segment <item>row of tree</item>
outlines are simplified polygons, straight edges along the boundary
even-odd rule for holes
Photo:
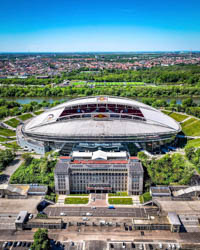
[[[0,150],[0,172],[4,170],[14,159],[15,157],[15,153],[12,151],[8,149],[4,150]]]
[[[154,67],[150,69],[130,70],[113,69],[109,70],[107,69],[98,71],[98,73],[92,74],[88,74],[86,70],[85,74],[84,72],[85,69],[74,70],[68,73],[65,73],[64,76],[71,80],[87,80],[99,82],[140,82],[160,84],[169,83],[178,83],[191,85],[200,84],[200,67],[197,65],[173,65],[175,66],[163,67]],[[80,71],[82,71],[81,73],[80,75]]]
[[[169,185],[170,183],[174,183],[183,185],[184,184],[188,184],[194,172],[194,169],[192,169],[190,164],[186,161],[183,155],[176,153],[171,155],[167,154],[162,157],[158,159],[151,159],[146,156],[143,152],[139,152],[138,155],[139,159],[141,160],[146,172],[146,177],[147,183],[151,184],[160,185]]]
[[[113,87],[108,86],[104,87],[106,86],[91,88],[85,86],[79,87],[70,87],[72,86],[64,87],[57,87],[53,88],[49,87],[27,87],[11,86],[9,87],[0,87],[0,97],[51,97],[74,96],[79,96],[102,95],[108,95],[130,97],[169,97],[174,98],[172,97],[187,96],[200,96],[200,88],[197,86],[193,87],[179,86],[171,86],[149,87],[123,86]]]

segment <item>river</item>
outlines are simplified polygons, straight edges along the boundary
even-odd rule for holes
[[[70,97],[11,97],[13,98],[8,97],[7,98],[3,98],[7,100],[19,102],[21,104],[27,104],[31,102],[32,101],[41,102],[45,100],[46,101],[52,103],[57,100],[58,101],[67,101],[71,99]],[[177,104],[181,104],[183,100],[187,98],[188,97],[177,97],[175,98],[163,97],[158,99],[165,100],[169,103],[172,100],[176,100],[176,101]],[[200,104],[200,97],[193,97],[194,102],[198,104]],[[134,99],[138,101],[142,101],[143,98],[142,97],[132,98],[129,99]]]

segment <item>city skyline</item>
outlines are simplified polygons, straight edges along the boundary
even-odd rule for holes
[[[89,0],[72,2],[58,0],[57,2],[44,0],[41,4],[38,0],[26,2],[25,0],[18,2],[12,0],[7,3],[5,2],[1,4],[0,28],[0,52],[105,52],[114,51],[118,52],[141,51],[196,51],[200,50],[200,31],[199,33],[200,22],[198,15],[200,4],[197,0],[185,1],[175,1],[169,0],[167,4],[156,0],[150,2],[146,0],[142,2],[133,1],[117,2],[112,0],[108,2],[103,0],[100,5]]]

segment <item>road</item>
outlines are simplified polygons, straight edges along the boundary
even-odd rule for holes
[[[9,180],[11,176],[17,169],[22,163],[23,161],[19,155],[18,157],[16,157],[2,173],[0,176],[0,184],[5,183],[3,184],[9,183]]]

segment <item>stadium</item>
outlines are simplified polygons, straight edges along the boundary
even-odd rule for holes
[[[19,145],[26,150],[35,152],[41,154],[53,150],[60,151],[62,155],[69,155],[74,148],[79,151],[94,151],[100,149],[105,151],[114,150],[114,151],[123,149],[131,144],[138,148],[152,152],[160,149],[162,146],[170,143],[174,140],[176,135],[181,129],[179,124],[171,118],[160,111],[156,109],[137,101],[125,98],[106,96],[96,96],[94,97],[87,97],[70,100],[46,111],[22,124],[17,129],[17,140]]]

